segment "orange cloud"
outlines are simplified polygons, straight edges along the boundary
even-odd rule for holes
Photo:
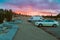
[[[45,15],[52,16],[50,15],[55,15],[57,14],[53,13],[53,10],[52,12],[49,10],[43,10],[45,11],[41,10],[35,9],[31,6],[29,5],[25,7],[26,6],[19,6],[21,7],[10,4],[6,4],[9,9],[11,9],[18,14],[29,15],[33,16],[36,15],[40,15],[47,16]]]

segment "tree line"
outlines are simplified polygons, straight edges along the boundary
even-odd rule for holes
[[[2,9],[0,9],[0,24],[3,23],[3,22],[6,18],[6,22],[7,20],[8,22],[12,20],[13,13],[11,9],[9,10],[4,9],[6,10]]]
[[[8,10],[4,9],[6,10],[3,9],[0,9],[0,24],[3,23],[4,20],[9,21],[7,22],[11,21],[13,16],[17,14],[15,13],[10,9]],[[56,16],[51,16],[53,15],[49,16],[44,16],[42,17],[49,18],[53,18],[57,19],[60,18],[60,13]],[[20,13],[19,15],[21,15]]]
[[[50,15],[52,16],[42,16],[45,18],[49,18],[56,19],[56,20],[60,19],[60,12],[58,15],[54,16]]]

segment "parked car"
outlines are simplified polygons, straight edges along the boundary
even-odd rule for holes
[[[39,20],[43,20],[45,19],[41,16],[34,16],[29,19],[27,20],[30,22],[35,22]]]
[[[59,26],[59,23],[57,21],[53,20],[40,20],[42,21],[35,22],[35,25],[39,27],[46,26],[50,26],[55,27]]]

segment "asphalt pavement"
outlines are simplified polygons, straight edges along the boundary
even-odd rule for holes
[[[57,40],[56,37],[55,37],[51,35],[39,28],[34,26],[34,25],[28,22],[27,21],[28,18],[26,17],[20,17],[22,21],[23,20],[24,21],[20,24],[16,24],[19,26],[19,29],[17,33],[14,38],[14,40]]]
[[[57,27],[41,27],[43,30],[54,36],[60,40],[60,20],[57,22],[59,22],[59,26]]]

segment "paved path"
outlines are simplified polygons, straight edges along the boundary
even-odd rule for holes
[[[32,24],[28,22],[27,22],[25,17],[22,18],[23,22],[20,24],[18,24],[19,28],[18,32],[17,33],[14,38],[14,40],[58,40],[56,38],[49,34],[45,32],[41,29],[36,27]]]

